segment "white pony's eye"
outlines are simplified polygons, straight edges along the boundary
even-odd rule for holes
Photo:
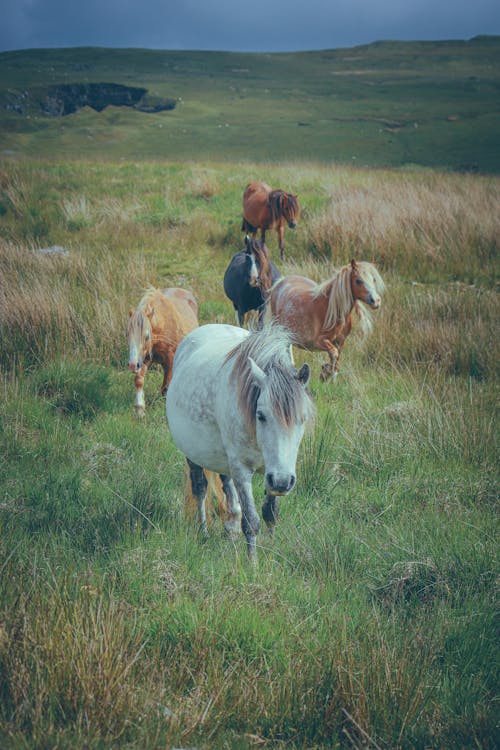
[[[262,411],[258,411],[257,413],[257,417],[258,421],[262,423],[266,422],[266,418]]]

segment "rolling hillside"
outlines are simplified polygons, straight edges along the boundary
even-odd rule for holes
[[[480,37],[467,41],[431,42],[382,42],[356,48],[297,53],[261,54],[88,48],[8,52],[0,55],[0,154],[10,157],[145,159],[209,159],[267,161],[312,161],[383,167],[417,164],[463,171],[499,172],[500,168],[499,134],[500,130],[500,37]],[[144,107],[116,106],[117,98],[109,97],[110,107],[101,101],[99,112],[81,100],[72,112],[64,116],[62,103],[54,100],[54,91],[96,88],[104,84],[130,88],[133,98],[137,89],[146,90]]]

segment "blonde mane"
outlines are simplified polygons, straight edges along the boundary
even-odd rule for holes
[[[148,286],[143,295],[135,311],[130,315],[127,326],[127,337],[129,340],[134,337],[141,342],[145,342],[145,331],[149,327],[150,340],[147,347],[149,356],[151,356],[154,344],[158,342],[163,342],[171,345],[174,341],[173,331],[159,331],[156,322],[156,318],[150,318],[146,312],[149,305],[151,305],[155,297],[162,294],[161,290],[152,286]],[[173,306],[171,312],[174,321],[177,319],[177,312]]]
[[[150,285],[146,289],[137,307],[137,311],[143,311],[147,305],[151,303],[152,298],[161,291],[155,287]]]
[[[325,330],[330,330],[338,323],[344,324],[348,316],[354,308],[359,318],[361,329],[364,334],[370,333],[373,324],[371,311],[367,306],[355,300],[352,293],[351,284],[352,268],[350,264],[341,268],[332,278],[317,285],[313,292],[313,299],[322,296],[328,296],[328,305],[323,325]],[[378,271],[374,265],[364,260],[356,263],[360,277],[367,282],[374,282],[375,291],[380,294],[384,288],[384,283]]]

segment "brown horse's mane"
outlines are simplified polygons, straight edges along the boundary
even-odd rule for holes
[[[325,330],[330,330],[338,323],[344,323],[354,307],[358,315],[363,333],[368,333],[372,327],[372,318],[371,313],[365,305],[356,303],[352,294],[351,281],[352,268],[350,264],[343,267],[331,278],[317,285],[313,292],[313,297],[328,296],[328,305],[323,325]],[[357,268],[361,278],[369,273],[375,283],[376,290],[380,292],[384,289],[383,281],[374,265],[365,261],[357,262]]]
[[[267,295],[272,283],[272,270],[268,250],[265,244],[254,238],[249,241],[248,246],[251,252],[253,252],[256,258],[260,270],[261,290],[264,297]]]
[[[256,385],[249,359],[250,357],[267,374],[271,398],[276,416],[283,425],[290,426],[300,418],[303,411],[308,419],[313,416],[314,410],[311,398],[299,381],[290,359],[290,347],[293,339],[289,331],[278,324],[272,323],[260,330],[252,331],[243,341],[231,350],[225,358],[225,362],[235,361],[230,378],[237,383],[238,398],[239,406],[250,429],[255,430],[257,402],[260,394],[260,388]]]
[[[282,217],[286,219],[286,221],[295,221],[299,213],[299,205],[296,196],[279,189],[277,190],[273,190],[269,193],[268,200],[269,209],[272,222],[274,225]]]

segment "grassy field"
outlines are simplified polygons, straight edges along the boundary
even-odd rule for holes
[[[430,42],[383,42],[354,48],[290,54],[256,54],[93,49],[29,50],[0,54],[0,152],[24,159],[43,156],[60,159],[98,158],[115,160],[180,159],[232,161],[311,162],[384,167],[416,164],[457,170],[496,173],[500,170],[499,127],[500,37],[477,37],[468,41]],[[98,113],[88,107],[63,118],[43,115],[39,106],[52,85],[103,82],[146,88],[150,97],[171,98],[178,102],[174,110],[150,115],[122,107],[109,107]]]
[[[497,747],[498,642],[496,638],[498,450],[498,267],[500,178],[421,169],[375,170],[302,163],[266,164],[220,161],[5,161],[0,172],[0,528],[0,746],[7,748],[195,748],[233,750],[267,747],[301,750],[319,748],[450,749]],[[147,285],[180,285],[192,290],[199,301],[201,322],[233,322],[233,311],[222,290],[222,275],[231,255],[242,246],[240,205],[243,187],[254,176],[299,193],[304,215],[296,231],[286,233],[287,262],[280,266],[275,237],[268,237],[271,255],[284,273],[302,272],[321,280],[352,257],[376,261],[388,288],[370,338],[353,333],[346,344],[337,384],[320,383],[321,355],[298,353],[298,361],[310,362],[317,421],[300,448],[297,488],[285,501],[274,541],[261,532],[258,569],[248,567],[244,540],[230,544],[214,511],[208,542],[201,544],[185,501],[184,461],[169,438],[158,371],[146,378],[147,417],[142,422],[134,417],[132,375],[126,370],[125,320]],[[258,477],[253,484],[258,504],[264,488]],[[56,244],[68,253],[40,253]]]

